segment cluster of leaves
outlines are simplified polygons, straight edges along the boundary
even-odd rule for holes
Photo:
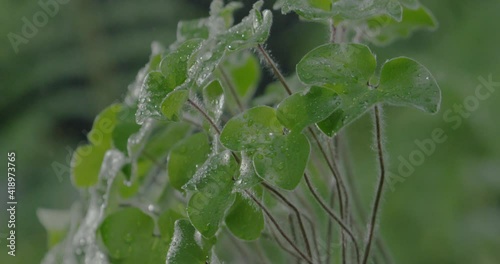
[[[304,191],[301,183],[306,170],[317,171],[310,156],[313,141],[306,132],[318,129],[326,136],[331,137],[377,104],[410,106],[433,113],[438,110],[440,99],[439,87],[427,69],[412,59],[401,57],[384,62],[378,74],[376,58],[367,45],[356,43],[328,43],[313,49],[297,64],[296,75],[289,77],[294,93],[288,96],[271,84],[262,96],[254,96],[260,79],[261,67],[252,49],[263,52],[263,61],[277,70],[262,46],[268,38],[272,23],[272,13],[268,10],[261,11],[262,1],[255,3],[249,14],[239,24],[234,24],[232,12],[241,6],[237,3],[223,4],[222,0],[213,0],[209,17],[179,23],[176,42],[168,48],[156,47],[146,67],[140,72],[125,101],[111,106],[99,114],[88,137],[89,144],[78,148],[72,158],[72,182],[82,191],[84,199],[68,213],[40,210],[39,215],[49,232],[51,250],[44,262],[84,263],[219,263],[217,249],[228,234],[224,230],[243,241],[252,241],[271,234],[266,230],[264,214],[270,219],[269,209],[278,215],[282,210],[268,194],[269,190],[280,192]],[[331,23],[335,27],[344,28],[346,38],[355,38],[356,32],[365,32],[363,41],[379,44],[385,44],[418,28],[435,27],[434,19],[417,1],[377,0],[366,1],[282,0],[275,5],[285,13],[293,11],[305,19]],[[326,186],[330,179],[319,174],[314,182]],[[308,262],[318,262],[321,258],[319,250],[315,257],[309,256]],[[287,254],[274,251],[271,255]]]

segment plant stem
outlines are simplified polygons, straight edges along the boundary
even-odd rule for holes
[[[309,190],[313,195],[316,200],[320,205],[329,215],[329,216],[339,224],[343,231],[345,231],[351,239],[354,245],[356,254],[357,261],[359,264],[359,250],[357,242],[355,237],[352,232],[346,224],[328,207],[314,189],[314,188],[311,183],[309,177],[307,173],[304,173],[304,177]]]
[[[265,49],[263,47],[260,43],[258,46],[259,51],[260,51],[264,58],[271,68],[273,72],[275,75],[283,85],[289,96],[290,94],[291,96],[292,92],[285,79],[283,75],[279,70],[276,64],[272,59]]]
[[[222,66],[220,66],[218,67],[221,73],[222,77],[228,88],[231,94],[235,100],[238,107],[241,112],[245,111],[243,105],[238,96],[236,92],[236,90],[228,75]]]
[[[266,215],[276,228],[281,235],[293,248],[306,262],[312,264],[312,262],[297,246],[286,234],[281,228],[274,217],[273,217],[269,211],[252,193],[247,190],[244,190],[245,193],[263,210]]]
[[[377,216],[379,209],[381,198],[383,193],[383,189],[385,181],[385,167],[383,147],[382,140],[382,133],[381,116],[379,108],[381,106],[377,105],[374,108],[375,130],[377,150],[377,154],[380,170],[380,175],[375,198],[371,215],[371,219],[369,227],[367,242],[365,248],[363,260],[363,264],[367,263],[370,252],[372,242],[376,223]]]
[[[193,101],[190,99],[188,99],[187,102],[192,106],[200,113],[204,116],[205,119],[209,122],[211,126],[215,129],[216,133],[220,135],[221,133],[220,129],[218,127],[215,123],[208,115],[204,110]]]
[[[298,220],[299,227],[305,243],[307,252],[309,257],[312,258],[312,255],[309,242],[308,239],[304,226],[302,219],[301,214],[297,207],[294,205],[273,187],[262,181],[262,185],[268,190],[280,199],[289,207],[293,210]]]

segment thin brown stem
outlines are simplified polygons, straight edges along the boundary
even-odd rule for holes
[[[215,129],[216,133],[220,135],[221,132],[217,125],[215,123],[204,110],[193,101],[190,99],[188,99],[187,102],[192,106],[200,113],[203,115],[205,119],[209,122],[211,126]]]
[[[283,230],[280,226],[276,220],[269,211],[252,193],[247,190],[243,191],[261,208],[268,218],[273,224],[281,235],[304,260],[308,263],[312,264],[312,262],[298,247],[288,236]]]
[[[383,189],[385,181],[385,166],[383,146],[382,139],[382,131],[381,116],[379,108],[381,106],[377,105],[374,108],[375,130],[376,141],[377,149],[377,154],[380,170],[380,175],[377,188],[370,220],[368,236],[367,241],[365,248],[363,260],[363,264],[367,263],[369,256],[375,229],[377,216],[379,209],[381,198],[383,193]]]
[[[244,109],[243,105],[238,96],[236,92],[236,90],[229,76],[222,66],[219,66],[218,68],[221,73],[224,83],[226,84],[238,107],[241,112],[245,110]]]
[[[338,196],[339,204],[340,216],[344,221],[346,217],[346,213],[344,210],[344,204],[342,192],[344,192],[346,199],[347,204],[347,197],[348,197],[345,185],[344,184],[338,171],[330,161],[326,152],[314,131],[311,127],[308,127],[308,130],[312,136],[318,147],[330,170],[337,184],[335,184],[336,188],[337,196]],[[342,263],[345,264],[346,254],[346,243],[344,235],[344,232],[341,232],[342,257]]]
[[[273,194],[279,198],[281,200],[289,207],[293,210],[297,218],[302,237],[303,237],[306,247],[307,253],[310,258],[312,258],[312,255],[310,246],[309,242],[304,226],[302,219],[301,214],[297,207],[287,199],[281,193],[271,186],[264,182],[262,182],[262,185]]]
[[[259,50],[267,63],[268,63],[272,70],[275,76],[277,77],[284,87],[289,96],[290,94],[291,96],[292,92],[285,79],[283,75],[278,68],[276,64],[270,56],[269,54],[261,44],[259,44],[258,47]]]
[[[346,224],[329,208],[318,194],[312,185],[310,181],[309,177],[307,173],[304,173],[304,177],[308,188],[316,200],[329,216],[339,224],[343,231],[345,231],[351,239],[354,245],[356,254],[357,261],[359,264],[359,250],[356,238],[355,237],[352,232]]]

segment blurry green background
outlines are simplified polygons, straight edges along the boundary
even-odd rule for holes
[[[78,191],[72,187],[67,170],[58,177],[52,166],[54,162],[67,165],[70,152],[84,139],[96,114],[124,94],[139,68],[147,62],[152,41],[157,40],[166,45],[174,41],[177,20],[207,16],[209,0],[152,0],[148,1],[70,0],[25,44],[21,44],[16,55],[7,37],[8,32],[20,33],[24,17],[30,18],[41,9],[36,1],[2,0],[0,6],[0,134],[1,163],[0,263],[39,263],[46,250],[46,235],[36,216],[36,207],[67,209],[78,196]],[[388,191],[384,201],[380,227],[397,263],[411,264],[424,263],[500,263],[500,123],[497,115],[500,111],[500,96],[497,91],[489,98],[480,102],[478,109],[455,130],[443,120],[443,113],[473,94],[481,76],[500,82],[500,29],[498,25],[499,0],[445,0],[439,1],[422,0],[433,12],[441,25],[436,32],[421,32],[387,47],[373,49],[380,61],[396,56],[405,55],[416,59],[428,67],[440,83],[443,94],[442,111],[433,117],[416,110],[391,107],[386,108],[387,142],[391,172],[397,172],[399,155],[406,157],[417,148],[414,141],[429,138],[434,128],[442,128],[448,137],[447,141],[437,146],[436,151],[425,160],[405,182],[396,184],[394,192]],[[268,47],[286,72],[291,74],[295,64],[309,49],[327,41],[327,30],[319,25],[299,22],[295,15],[282,16],[275,12],[275,23]],[[368,209],[377,172],[372,146],[371,121],[368,115],[346,129],[353,156],[354,169],[362,196]],[[17,257],[7,256],[6,241],[6,169],[7,151],[17,151]],[[252,1],[245,1],[247,9]],[[237,13],[238,17],[244,14],[244,10]],[[268,75],[262,83],[271,79]]]

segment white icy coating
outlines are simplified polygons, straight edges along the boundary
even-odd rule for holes
[[[101,168],[97,185],[91,187],[89,191],[90,195],[89,200],[88,210],[73,239],[73,243],[76,249],[76,252],[84,255],[84,264],[106,264],[108,261],[104,253],[99,250],[96,239],[96,231],[103,218],[105,209],[106,209],[110,187],[115,177],[125,162],[125,158],[124,154],[116,150],[108,150],[105,155]]]
[[[55,246],[46,254],[40,264],[58,264],[62,263],[67,264],[78,264],[75,254],[75,249],[72,240],[78,227],[81,217],[81,205],[75,202],[71,208],[70,215],[70,226],[67,234],[65,239]]]
[[[143,124],[139,131],[128,138],[127,147],[128,155],[130,159],[132,167],[132,173],[130,183],[134,181],[137,177],[136,173],[137,169],[137,160],[139,156],[144,148],[146,144],[148,139],[154,128],[156,123],[154,119],[147,119]]]

